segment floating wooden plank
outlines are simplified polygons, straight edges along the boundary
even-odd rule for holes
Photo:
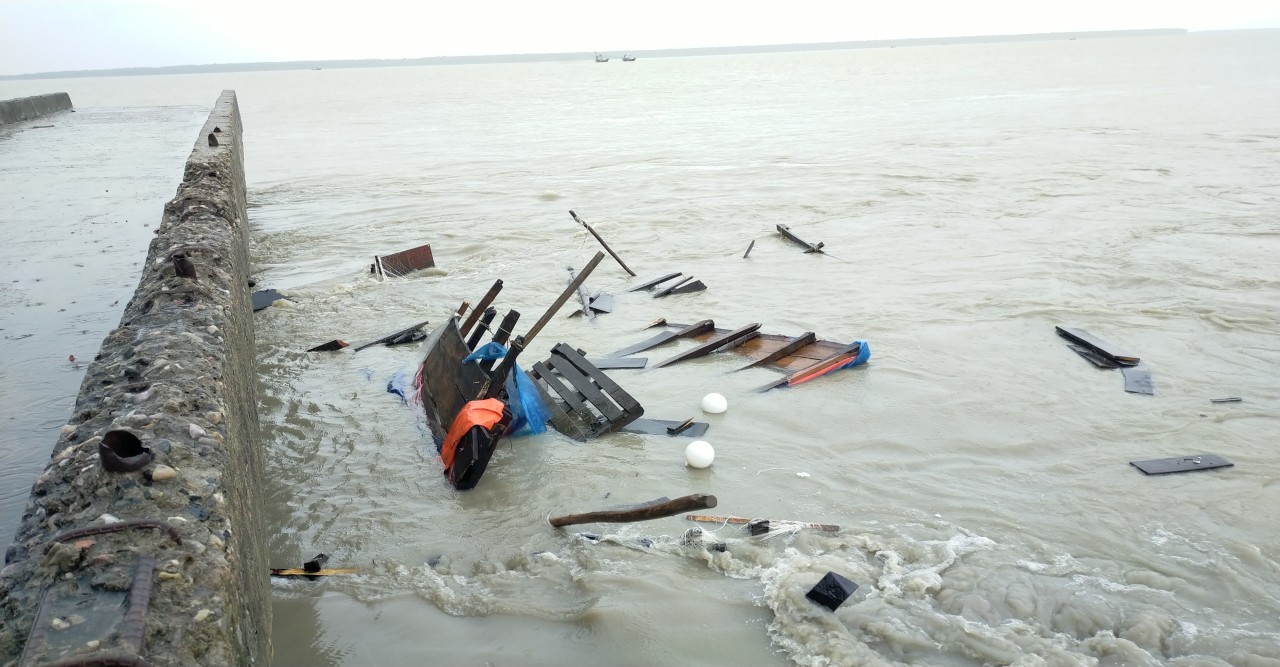
[[[750,253],[754,247],[756,241],[753,239],[744,253],[742,257],[744,259],[748,258]]]
[[[701,515],[687,515],[686,519],[694,522],[718,524],[745,525],[760,519],[736,517]],[[794,521],[768,520],[771,525],[777,524],[782,525],[797,525],[804,528],[808,528],[828,532],[838,532],[841,528],[837,525]]]
[[[714,321],[708,319],[684,327],[677,331],[665,331],[641,342],[611,353],[605,356],[612,357],[625,357],[641,351],[647,350],[675,339],[680,338],[700,335],[714,330]]]
[[[704,422],[696,422],[689,420],[682,422],[671,420],[652,419],[643,417],[633,421],[620,431],[627,433],[650,435],[661,435],[673,437],[678,436],[694,438],[703,436],[709,430],[709,425]]]
[[[858,343],[854,343],[841,352],[818,362],[810,366],[801,369],[759,388],[758,392],[765,392],[780,386],[791,386],[805,382],[837,370],[845,364],[855,359],[861,351],[861,347]]]
[[[1210,399],[1210,403],[1235,403],[1243,401],[1242,397],[1223,397],[1221,398],[1214,398]]]
[[[768,364],[777,362],[783,358],[791,355],[816,341],[816,332],[808,331],[793,339],[783,346],[761,358],[738,370],[743,370]]]
[[[562,356],[553,355],[548,361],[548,365],[602,413],[607,420],[612,421],[623,417],[623,411],[596,385],[594,380],[570,361]]]
[[[646,367],[648,359],[644,357],[611,357],[607,358],[595,358],[589,359],[593,365],[602,370],[631,369],[641,369]]]
[[[669,295],[676,289],[685,284],[695,279],[693,276],[686,276],[677,282],[657,292],[653,296],[653,298],[661,298]]]
[[[805,253],[822,253],[824,244],[820,242],[816,244],[810,243],[805,241],[794,234],[787,225],[780,224],[776,225],[777,231],[786,238],[803,247],[806,248]]]
[[[577,215],[574,211],[570,210],[569,212],[573,219],[583,225],[587,230],[630,276],[634,277],[637,274],[629,268],[594,229]]]
[[[421,269],[430,268],[435,266],[430,244],[426,244],[411,249],[387,255],[375,257],[375,265],[378,269],[380,274],[385,277],[400,277]]]
[[[616,306],[614,294],[600,293],[591,298],[591,309],[598,313],[611,313]]]
[[[1149,370],[1141,366],[1135,367],[1123,367],[1121,371],[1123,375],[1125,383],[1125,391],[1129,393],[1148,395],[1154,395],[1154,389],[1151,375]]]
[[[498,278],[494,283],[460,327],[461,334],[466,338],[472,327],[481,316],[482,311],[487,311],[503,287],[503,281]]]
[[[733,346],[742,342],[746,339],[756,336],[761,325],[757,323],[752,323],[721,336],[715,337],[702,344],[657,363],[653,368],[660,368],[672,364],[709,355],[721,348]]]
[[[549,520],[553,528],[585,523],[625,523],[663,518],[697,509],[709,509],[717,506],[717,498],[712,494],[692,494],[672,500],[664,499],[624,509],[604,510],[554,517]]]
[[[684,283],[662,293],[661,296],[667,296],[692,293],[707,290],[706,285],[700,280],[692,280],[694,281]]]
[[[1220,456],[1212,454],[1199,454],[1188,456],[1140,461],[1131,461],[1130,465],[1149,475],[1154,475],[1204,470],[1233,466],[1234,464]]]
[[[345,574],[353,574],[359,571],[355,568],[342,568],[322,569],[314,571],[309,571],[302,568],[272,568],[270,571],[271,576],[305,576],[309,577],[338,575]]]
[[[379,344],[391,346],[421,341],[427,337],[426,333],[422,330],[429,322],[424,321],[411,326],[396,332],[362,344],[354,348],[353,353]]]
[[[1068,344],[1068,347],[1094,366],[1100,369],[1112,369],[1119,368],[1120,364],[1116,363],[1092,350],[1083,346],[1074,344]]]
[[[1126,366],[1133,366],[1138,364],[1140,360],[1138,356],[1128,353],[1080,328],[1063,326],[1056,326],[1055,329],[1058,335],[1076,344],[1089,349],[1118,364]]]
[[[348,343],[339,339],[335,339],[308,349],[307,352],[335,351],[349,346]]]
[[[631,396],[578,352],[562,342],[555,346],[549,359],[535,364],[530,373],[553,412],[552,425],[562,433],[583,441],[625,427],[643,414],[643,407]]]
[[[631,292],[648,290],[664,282],[683,275],[681,272],[673,272],[646,282],[636,287],[629,290]]]

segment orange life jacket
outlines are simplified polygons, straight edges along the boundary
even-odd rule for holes
[[[473,429],[478,429],[495,440],[502,435],[506,425],[510,424],[511,414],[501,400],[493,398],[467,402],[456,417],[447,434],[441,449],[440,456],[444,466],[444,472],[454,486],[461,489],[460,483],[465,477],[469,483],[465,488],[471,488],[478,479],[492,454],[494,442],[486,442],[485,450],[465,457],[467,469],[473,466],[479,467],[474,479],[466,475],[467,470],[454,471],[454,465],[459,446]]]

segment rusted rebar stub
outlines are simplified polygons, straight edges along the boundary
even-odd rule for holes
[[[131,432],[124,430],[112,430],[103,435],[98,448],[102,467],[108,472],[117,473],[125,473],[138,471],[150,464],[152,460],[151,450],[143,446],[139,438]]]
[[[176,274],[178,277],[198,280],[196,270],[194,264],[186,253],[180,252],[171,256],[175,269]]]

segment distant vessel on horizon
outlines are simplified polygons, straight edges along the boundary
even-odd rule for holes
[[[605,56],[598,52],[595,52],[595,62],[600,63],[609,62],[609,57]]]
[[[624,55],[623,54],[622,61],[625,62],[632,62],[636,60],[635,56],[628,54]]]

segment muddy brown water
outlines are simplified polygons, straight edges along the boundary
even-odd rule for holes
[[[272,558],[290,566],[323,551],[357,576],[274,583],[276,665],[351,665],[438,662],[504,665],[602,664],[1273,665],[1280,661],[1280,467],[1276,454],[1280,366],[1280,32],[648,60],[201,75],[56,81],[82,112],[50,129],[3,130],[0,169],[40,203],[5,186],[4,313],[4,518],[6,536],[69,408],[79,375],[64,364],[69,347],[90,356],[119,313],[102,305],[129,292],[147,240],[76,266],[51,224],[104,239],[92,211],[155,223],[203,112],[223,87],[237,89],[243,113],[258,280],[291,299],[257,315]],[[616,434],[582,445],[554,433],[508,440],[478,488],[462,495],[445,486],[426,431],[385,385],[418,357],[413,347],[306,355],[304,348],[337,337],[359,342],[427,318],[436,324],[502,276],[501,306],[519,308],[527,328],[598,246],[566,213],[574,208],[641,274],[632,280],[607,258],[587,284],[618,295],[618,308],[593,324],[560,316],[538,337],[531,359],[561,340],[601,354],[645,338],[648,321],[713,319],[727,328],[760,321],[763,331],[870,341],[870,364],[765,396],[750,390],[775,376],[727,353],[666,368],[612,373],[653,417],[706,419],[717,460],[707,471],[684,467],[682,439]],[[699,491],[718,496],[716,513],[840,524],[838,534],[802,531],[752,539],[735,526],[712,526],[697,540],[684,519],[552,530],[547,516]],[[1076,324],[1139,353],[1154,375],[1156,396],[1126,395],[1119,373],[1094,370],[1052,333],[1055,323]],[[95,165],[71,134],[83,121],[131,110],[153,120],[130,130],[137,163]],[[440,269],[382,282],[366,273],[372,256],[431,242]],[[1236,462],[1225,470],[1144,478],[1127,461],[1208,452]],[[709,290],[660,300],[624,292],[630,284],[671,271],[694,273]],[[834,614],[808,603],[803,593],[829,569],[858,582],[859,591]],[[138,196],[119,201],[94,197],[86,175],[139,181]],[[805,255],[772,232],[778,222],[827,248],[827,256]],[[728,413],[702,417],[697,402],[710,390],[728,397]],[[5,98],[44,91],[50,82],[3,82]],[[51,306],[70,292],[93,292],[64,314]],[[686,342],[647,353],[655,361],[690,346]],[[54,174],[77,174],[61,193]],[[55,165],[33,157],[68,151]]]

